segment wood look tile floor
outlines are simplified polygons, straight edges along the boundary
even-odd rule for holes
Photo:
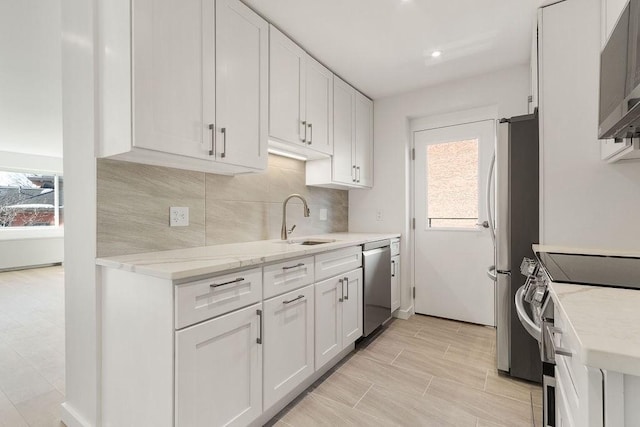
[[[372,339],[359,343],[355,351],[271,420],[270,425],[281,427],[316,426],[468,426],[473,427],[488,426],[528,427],[542,424],[542,388],[538,385],[497,374],[495,358],[495,330],[491,328],[420,315],[416,315],[408,320],[394,320]]]
[[[64,371],[64,272],[61,266],[9,272],[0,272],[0,427],[20,427],[24,426],[41,427],[64,427],[60,420],[60,405],[64,400],[65,386]]]

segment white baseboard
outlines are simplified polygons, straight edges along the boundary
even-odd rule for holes
[[[63,402],[61,405],[61,409],[60,413],[62,422],[68,427],[93,427],[91,423],[90,423],[77,413],[77,412],[74,408],[70,406],[68,402]]]
[[[404,310],[400,309],[397,310],[393,313],[393,317],[398,318],[404,320],[408,320],[414,313],[414,307],[413,305],[408,308]]]

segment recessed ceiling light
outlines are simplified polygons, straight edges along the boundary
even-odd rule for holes
[[[433,51],[431,55],[433,58],[437,58],[441,56],[442,52],[438,50],[434,51]]]

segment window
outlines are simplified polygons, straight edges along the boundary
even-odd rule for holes
[[[64,222],[63,217],[63,180],[62,176],[47,174],[10,172],[0,170],[0,228],[31,227],[41,227],[62,226]]]
[[[476,224],[478,220],[478,139],[439,143],[427,146],[427,228],[450,228],[477,229]]]

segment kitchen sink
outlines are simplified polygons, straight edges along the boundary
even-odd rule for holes
[[[281,243],[283,243],[301,245],[307,246],[324,244],[336,242],[338,240],[334,239],[302,239],[300,240],[295,240],[281,241]]]

